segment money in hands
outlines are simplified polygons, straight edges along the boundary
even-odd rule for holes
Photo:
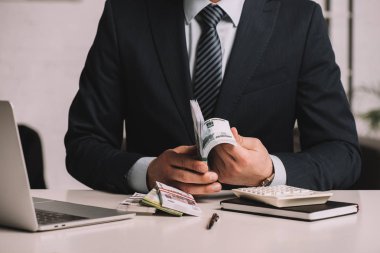
[[[229,143],[227,144],[237,145],[235,138],[234,138],[228,121],[223,119],[217,118],[211,118],[205,121],[200,107],[196,100],[190,100],[190,103],[194,128],[195,138],[196,144],[198,151],[199,160],[207,161],[207,158],[211,150],[216,146],[223,143]]]

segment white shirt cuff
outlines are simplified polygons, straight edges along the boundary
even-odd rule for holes
[[[271,155],[270,156],[272,160],[275,174],[275,175],[270,185],[272,186],[279,185],[285,185],[287,177],[286,172],[284,165],[280,159],[277,156]]]
[[[150,164],[156,157],[143,157],[136,161],[135,163],[130,169],[127,175],[127,182],[130,188],[135,191],[141,193],[146,193],[149,191],[147,185],[146,180],[147,170]]]

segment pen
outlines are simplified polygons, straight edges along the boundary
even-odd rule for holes
[[[213,227],[214,223],[218,221],[219,217],[217,213],[214,213],[211,218],[208,225],[207,229],[209,230]]]

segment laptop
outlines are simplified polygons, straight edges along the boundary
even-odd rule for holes
[[[129,219],[136,215],[135,214],[116,210],[53,200],[31,197],[27,172],[20,142],[19,135],[11,103],[7,101],[0,101],[0,204],[0,225],[30,231],[46,231],[108,222]]]

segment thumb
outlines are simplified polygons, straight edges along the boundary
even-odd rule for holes
[[[232,126],[231,131],[237,143],[241,146],[242,146],[242,145],[244,141],[243,142],[243,137],[239,135],[238,131],[234,126],[233,128]]]
[[[258,140],[254,138],[246,137],[244,137],[240,135],[235,127],[234,127],[230,129],[235,139],[240,146],[246,149],[251,150],[256,150],[258,149],[257,144],[258,144],[257,142]]]

